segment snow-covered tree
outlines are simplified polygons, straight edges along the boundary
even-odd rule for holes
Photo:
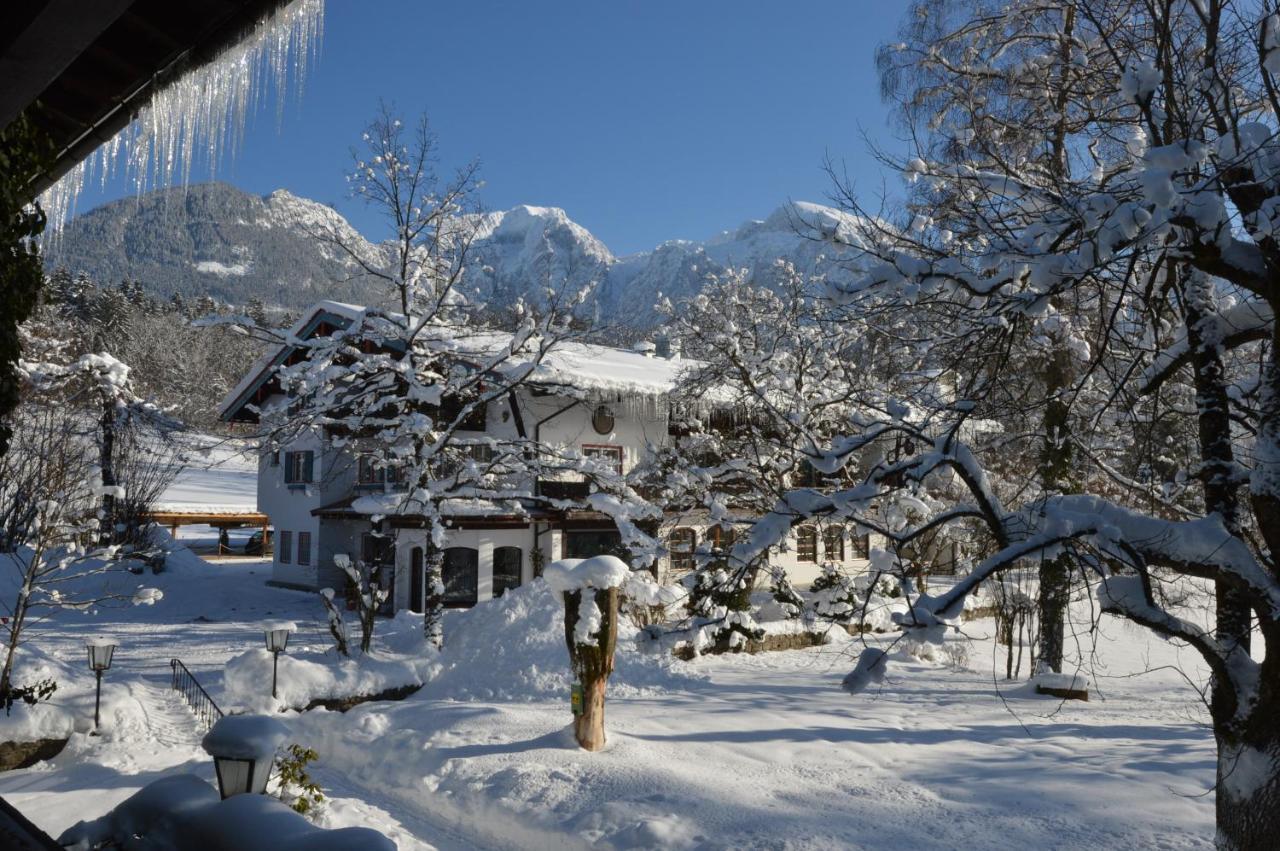
[[[746,565],[801,516],[843,516],[875,528],[870,506],[909,482],[943,502],[922,521],[878,529],[896,548],[948,523],[979,523],[993,543],[969,575],[944,592],[911,594],[900,622],[908,635],[938,635],[980,583],[1011,570],[1059,560],[1094,586],[1101,609],[1197,649],[1212,674],[1210,715],[1218,749],[1217,817],[1219,841],[1226,848],[1263,848],[1273,843],[1280,794],[1280,573],[1273,558],[1280,541],[1280,359],[1274,339],[1280,251],[1272,220],[1280,204],[1280,101],[1273,72],[1280,72],[1280,19],[1268,4],[1171,0],[1160,4],[1100,2],[920,4],[911,15],[936,29],[892,49],[944,91],[931,122],[952,138],[945,151],[932,139],[899,164],[908,177],[929,186],[964,231],[927,223],[909,238],[905,228],[872,243],[880,259],[866,273],[833,286],[833,297],[923,314],[922,303],[941,299],[955,309],[955,333],[975,340],[1007,326],[1101,330],[1049,340],[1049,352],[1077,349],[1079,362],[1046,398],[1106,391],[1090,415],[1098,429],[1068,436],[1094,469],[1075,492],[1044,487],[1006,497],[993,485],[991,453],[966,425],[981,413],[991,383],[962,386],[955,401],[923,416],[907,410],[858,416],[813,461],[832,473],[873,443],[894,435],[913,447],[891,467],[872,470],[857,484],[829,495],[793,489],[734,547],[733,562]],[[1193,405],[1161,411],[1178,435],[1195,434],[1199,498],[1160,499],[1150,478],[1126,477],[1102,454],[1123,442],[1121,406],[1137,390],[1158,391],[1175,377],[1194,389]],[[854,691],[884,676],[884,650],[867,649],[847,681]],[[1206,582],[1217,599],[1211,618],[1182,603]],[[1014,377],[1023,364],[1007,359],[991,378]],[[1001,144],[1007,134],[1022,134],[1025,144]]]
[[[350,177],[351,191],[385,219],[390,237],[382,252],[370,255],[362,242],[330,220],[308,225],[318,242],[347,256],[379,290],[374,301],[344,327],[314,339],[285,341],[301,348],[305,357],[279,371],[282,388],[293,400],[287,415],[264,416],[267,448],[290,443],[303,434],[317,435],[333,448],[347,448],[374,455],[402,487],[357,501],[356,508],[377,520],[393,514],[412,514],[425,524],[426,638],[438,647],[442,640],[443,586],[441,576],[446,534],[443,512],[447,501],[500,503],[520,512],[522,501],[535,498],[533,482],[548,470],[571,469],[602,479],[611,475],[600,465],[571,453],[552,453],[534,444],[518,417],[514,437],[498,438],[475,425],[490,405],[509,404],[517,389],[538,379],[541,365],[555,346],[575,334],[569,318],[586,293],[549,291],[538,314],[517,308],[514,327],[499,330],[481,325],[464,295],[464,275],[474,242],[486,224],[477,207],[478,171],[474,163],[445,178],[436,172],[436,141],[425,118],[410,130],[386,106],[364,134]],[[627,514],[624,504],[616,499],[601,504]],[[241,324],[258,334],[266,331],[245,318]],[[629,495],[620,481],[614,494]]]

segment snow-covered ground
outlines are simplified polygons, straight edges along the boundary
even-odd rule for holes
[[[156,509],[178,512],[257,512],[257,456],[247,441],[196,434],[189,439],[189,446],[184,446],[182,469],[157,502]],[[177,539],[186,545],[207,548],[217,546],[218,530],[205,525],[179,526]],[[233,549],[240,549],[257,528],[230,529],[229,535]]]
[[[858,644],[847,642],[802,651],[706,658],[685,665],[622,647],[607,709],[609,748],[593,755],[576,749],[565,732],[570,716],[555,598],[532,585],[498,601],[447,618],[448,648],[430,669],[426,687],[406,701],[366,704],[347,712],[285,713],[292,739],[321,753],[316,776],[330,798],[324,824],[375,826],[404,849],[634,847],[765,848],[1209,848],[1212,840],[1212,743],[1195,694],[1171,664],[1204,678],[1191,655],[1116,621],[1104,621],[1098,640],[1093,700],[1086,704],[1037,698],[995,679],[989,620],[967,624],[970,668],[912,659],[899,659],[878,691],[854,697],[839,688]],[[155,605],[61,614],[32,637],[66,667],[55,700],[75,711],[83,731],[92,713],[92,679],[84,662],[84,640],[106,633],[121,643],[104,689],[103,736],[74,735],[66,751],[48,763],[0,775],[0,793],[53,835],[79,820],[99,816],[147,782],[174,772],[214,775],[190,713],[168,689],[171,657],[181,658],[219,702],[234,708],[222,672],[227,660],[261,645],[264,621],[288,618],[299,626],[290,651],[328,646],[323,611],[315,595],[265,587],[269,564],[208,565],[185,554],[168,573],[115,580],[159,586],[166,596]]]

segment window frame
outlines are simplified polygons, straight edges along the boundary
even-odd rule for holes
[[[851,558],[859,560],[869,560],[870,554],[870,534],[865,532],[859,535],[855,529],[851,537]]]
[[[817,527],[810,525],[796,526],[796,557],[798,562],[807,563],[818,563],[818,540]]]
[[[276,549],[277,559],[280,564],[292,564],[293,534],[291,530],[278,530],[277,533]]]
[[[673,527],[668,534],[667,541],[671,571],[676,572],[690,572],[696,568],[697,531],[693,528],[686,526]],[[677,543],[677,537],[684,537],[688,540],[683,543]]]
[[[823,554],[827,561],[844,561],[846,557],[846,550],[845,531],[843,526],[835,525],[828,525],[823,531]],[[833,549],[837,549],[837,553],[832,553]],[[833,547],[834,542],[837,546]]]
[[[510,589],[518,587],[523,583],[524,550],[520,547],[512,545],[495,546],[492,551],[491,578],[491,597],[497,598]],[[505,584],[499,589],[498,579],[499,575],[497,568],[500,553],[512,551],[516,551],[515,580],[513,584]]]
[[[299,566],[310,566],[312,562],[311,553],[311,540],[312,534],[308,531],[298,531],[296,540],[295,563]]]
[[[625,456],[624,447],[616,444],[590,444],[584,443],[581,448],[583,457],[597,460],[603,457],[612,456],[615,462],[614,468],[617,475],[622,476]]]
[[[593,430],[598,434],[603,436],[614,433],[616,426],[616,415],[612,408],[605,404],[601,403],[594,408],[591,415],[591,422]],[[603,419],[607,419],[608,424],[606,428],[601,427]]]
[[[295,486],[303,486],[313,482],[314,474],[314,450],[297,450],[285,452],[284,471],[284,481],[286,485]]]

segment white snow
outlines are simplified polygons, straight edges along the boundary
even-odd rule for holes
[[[219,261],[206,260],[195,262],[193,266],[197,272],[209,273],[221,277],[237,277],[247,275],[253,266],[248,263],[225,264]]]
[[[943,643],[968,646],[972,668],[919,660],[896,649],[884,680],[852,697],[840,685],[863,646],[887,650],[895,635],[868,635],[829,646],[752,656],[715,656],[688,663],[650,652],[633,622],[624,617],[605,711],[610,747],[595,755],[576,749],[568,735],[570,681],[561,598],[544,582],[535,582],[474,608],[445,615],[446,647],[425,666],[422,690],[404,701],[363,704],[345,713],[317,711],[278,714],[292,741],[319,751],[312,772],[330,799],[319,822],[323,827],[368,826],[385,833],[402,849],[498,847],[745,848],[1061,847],[1211,849],[1215,757],[1202,703],[1174,666],[1203,686],[1208,676],[1193,652],[1109,617],[1099,625],[1089,704],[1048,700],[992,674],[1003,663],[990,620],[970,621]],[[232,695],[228,659],[256,653],[256,693],[269,695],[269,655],[261,647],[264,621],[288,619],[300,628],[280,664],[330,646],[319,596],[267,587],[269,564],[208,565],[180,550],[154,582],[165,594],[157,605],[59,613],[32,638],[60,683],[52,702],[77,729],[63,754],[44,764],[0,775],[0,794],[54,836],[81,820],[97,818],[157,778],[194,773],[213,790],[213,762],[198,745],[203,731],[169,689],[171,657],[181,658],[226,711],[249,708]],[[107,633],[120,639],[115,662],[103,682],[103,735],[91,738],[93,678],[84,660],[85,639]],[[380,654],[409,656],[421,633],[421,618],[402,615],[395,624],[379,619]],[[1094,659],[1085,607],[1069,626],[1081,639],[1067,668]],[[103,579],[132,588],[138,578],[121,572]],[[38,657],[29,656],[19,681],[40,671]]]
[[[202,740],[202,746],[209,755],[223,756],[240,759],[261,760],[273,757],[281,744],[288,737],[288,727],[276,719],[261,715],[228,715],[218,720]]]

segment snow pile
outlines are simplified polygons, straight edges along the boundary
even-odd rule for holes
[[[259,715],[229,715],[218,720],[203,738],[202,746],[207,753],[215,756],[258,761],[273,758],[278,748],[288,735],[288,728],[276,719]]]
[[[422,684],[429,665],[425,649],[416,657],[376,650],[367,654],[354,653],[351,658],[344,658],[331,651],[319,652],[304,649],[280,654],[278,663],[277,698],[271,696],[273,654],[264,649],[254,649],[234,657],[226,663],[224,691],[229,705],[256,711],[270,711],[281,708],[305,709],[312,701],[374,695],[391,689]]]
[[[446,621],[445,645],[422,693],[435,699],[525,701],[567,698],[572,680],[565,640],[563,603],[560,595],[545,580],[536,580]],[[642,649],[640,630],[626,617],[620,618],[614,673],[609,682],[609,696],[635,695],[694,687],[704,681],[706,676],[664,654],[647,653]]]
[[[162,778],[144,787],[102,818],[77,823],[60,836],[57,843],[74,848],[123,847],[135,849],[185,849],[189,851],[217,851],[232,848],[248,851],[394,851],[396,845],[373,829],[353,827],[330,831],[315,826],[275,798],[256,794],[240,794],[222,801],[207,781],[193,775],[181,774]]]

